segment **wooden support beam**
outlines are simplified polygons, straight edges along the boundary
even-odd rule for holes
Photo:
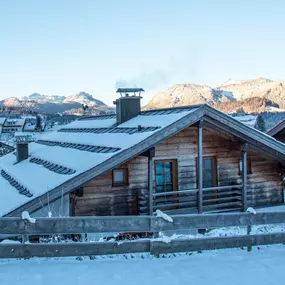
[[[248,144],[245,144],[242,151],[242,187],[243,205],[243,210],[246,211],[247,207],[247,158]]]
[[[199,124],[198,125],[198,213],[202,213],[203,211],[203,145],[203,120],[200,120]]]
[[[153,173],[154,169],[153,158],[155,154],[155,151],[153,147],[151,151],[149,151],[148,162],[148,181],[149,199],[149,215],[152,216],[153,214],[153,198],[154,200],[153,193]]]

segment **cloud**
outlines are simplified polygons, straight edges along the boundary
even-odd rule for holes
[[[153,70],[155,71],[147,72],[142,72],[131,78],[127,80],[123,79],[117,80],[115,86],[116,89],[125,87],[134,88],[140,87],[143,88],[148,91],[153,90],[160,87],[161,86],[169,83],[171,78],[170,77],[167,71],[166,72],[161,70]]]
[[[130,78],[122,78],[116,81],[115,86],[117,88],[129,87],[130,88],[143,88],[147,91],[155,91],[161,88],[164,88],[171,85],[176,83],[180,83],[191,82],[196,80],[198,70],[202,60],[195,56],[195,49],[191,49],[186,52],[182,53],[178,56],[170,57],[168,59],[165,63],[165,67],[154,68],[148,69],[150,70],[145,69],[141,72]]]

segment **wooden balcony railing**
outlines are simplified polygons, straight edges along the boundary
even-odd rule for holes
[[[242,185],[230,185],[228,186],[220,186],[207,188],[203,188],[203,205],[203,213],[213,212],[240,211],[242,210]],[[185,190],[174,191],[155,193],[153,195],[153,211],[159,209],[173,214],[178,213],[196,213],[198,210],[198,189],[191,189]],[[144,206],[144,212],[142,213],[147,213],[147,197],[139,197],[139,204]]]

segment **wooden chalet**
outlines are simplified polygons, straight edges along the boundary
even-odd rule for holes
[[[279,165],[285,165],[285,145],[266,134],[246,125],[227,115],[207,105],[200,105],[143,111],[140,107],[140,93],[143,89],[118,89],[122,96],[116,100],[117,115],[111,115],[84,117],[43,138],[36,142],[29,144],[27,155],[17,155],[23,158],[15,164],[11,154],[2,158],[1,179],[7,194],[0,206],[0,214],[6,216],[18,216],[25,209],[36,216],[46,214],[59,208],[53,215],[61,214],[73,216],[105,215],[128,215],[151,214],[158,209],[168,213],[204,213],[234,211],[243,211],[249,207],[272,206],[284,203],[283,188],[283,175]]]

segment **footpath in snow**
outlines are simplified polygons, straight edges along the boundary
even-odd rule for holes
[[[281,285],[284,281],[285,261],[285,247],[281,245],[261,248],[260,249],[254,248],[252,252],[248,252],[240,249],[195,253],[191,255],[181,254],[174,257],[171,255],[160,258],[151,257],[144,255],[133,255],[132,259],[129,254],[127,259],[123,256],[103,257],[92,260],[86,258],[81,261],[74,258],[56,259],[7,260],[0,260],[0,285],[58,285],[70,284],[77,285],[87,284],[110,285],[132,285],[136,284],[161,285],[182,285],[186,284],[205,285],[249,285],[276,284]]]

